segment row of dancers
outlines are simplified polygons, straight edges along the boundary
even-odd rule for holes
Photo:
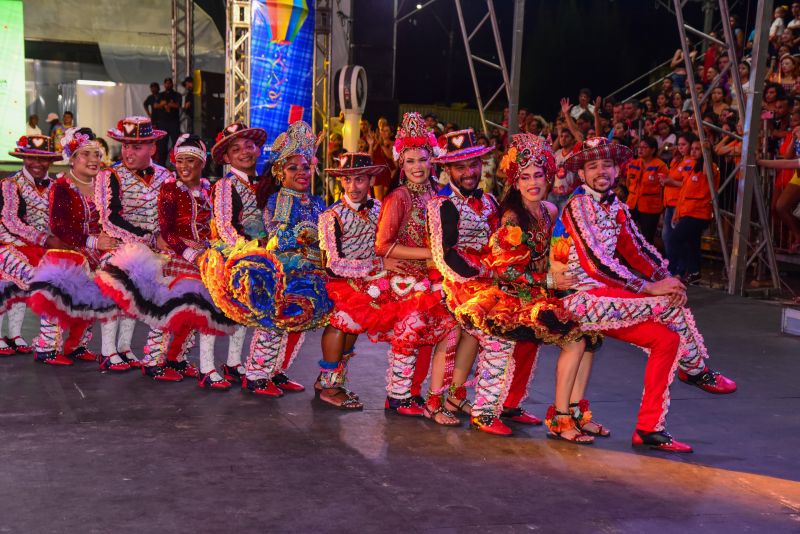
[[[49,137],[27,136],[9,153],[23,160],[23,169],[3,181],[0,262],[0,312],[8,316],[9,334],[0,344],[0,354],[34,353],[35,362],[71,366],[75,360],[98,361],[102,372],[140,371],[148,379],[167,383],[195,377],[202,388],[223,392],[239,382],[244,392],[274,398],[305,388],[287,375],[308,331],[323,327],[321,368],[313,389],[322,402],[343,410],[360,410],[363,404],[346,380],[358,336],[389,344],[386,409],[403,416],[425,417],[440,425],[457,426],[465,415],[473,428],[495,435],[511,435],[510,424],[546,424],[548,437],[585,445],[611,432],[594,419],[585,395],[594,354],[607,336],[644,348],[648,355],[642,399],[632,445],[682,453],[693,449],[665,431],[672,377],[717,395],[736,391],[736,382],[707,367],[707,350],[687,304],[686,287],[668,273],[666,260],[643,239],[627,208],[612,192],[621,165],[632,157],[629,149],[601,138],[588,139],[564,163],[582,182],[561,213],[545,200],[556,173],[555,155],[547,142],[532,134],[515,134],[500,164],[508,179],[502,202],[478,189],[486,147],[479,145],[471,129],[447,133],[441,147],[418,113],[406,113],[398,130],[393,152],[401,173],[382,203],[368,196],[376,175],[385,169],[365,153],[345,153],[328,173],[339,180],[344,193],[331,207],[310,193],[317,143],[310,126],[299,120],[273,142],[265,174],[258,176],[255,165],[268,136],[264,130],[235,122],[217,136],[209,155],[231,170],[212,186],[202,175],[209,152],[200,137],[181,135],[171,153],[175,173],[152,163],[156,141],[164,136],[146,117],[125,117],[107,135],[122,143],[122,161],[102,169],[96,135],[88,128],[70,128],[62,141],[63,153],[55,153]],[[542,421],[522,408],[542,342],[559,345],[555,398]],[[30,346],[20,333],[26,306],[41,316],[39,333]],[[136,320],[151,327],[141,357],[130,349]],[[214,343],[218,335],[230,338],[226,363],[215,367]],[[101,354],[88,350],[92,324],[100,322]],[[431,176],[434,162],[444,166],[450,183],[442,187]],[[70,170],[51,179],[49,164],[64,157]],[[186,359],[198,335],[199,368]],[[251,345],[242,364],[243,345],[248,328],[253,330]],[[427,394],[421,386],[430,373]]]

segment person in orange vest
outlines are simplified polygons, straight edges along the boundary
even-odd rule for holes
[[[685,175],[671,223],[673,228],[669,246],[669,269],[674,276],[681,276],[688,284],[700,279],[701,245],[701,236],[713,217],[712,194],[704,168],[702,148],[700,140],[691,143],[690,156],[694,163],[691,171]],[[713,179],[715,191],[719,187],[720,177],[718,167],[712,164],[714,174]]]
[[[698,139],[692,132],[683,132],[678,136],[676,149],[670,164],[668,173],[659,177],[664,190],[663,198],[664,204],[664,217],[662,227],[662,239],[665,255],[669,258],[669,245],[673,228],[671,223],[684,177],[687,172],[691,172],[694,164],[689,155],[691,143]]]
[[[658,145],[657,141],[652,137],[642,137],[638,145],[638,152],[639,158],[629,162],[627,169],[627,186],[629,190],[627,205],[631,210],[631,214],[642,235],[649,243],[653,245],[661,213],[663,209],[663,187],[660,180],[659,175],[666,175],[669,170],[666,164],[656,156]]]

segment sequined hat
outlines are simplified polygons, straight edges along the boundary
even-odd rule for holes
[[[492,147],[479,145],[473,129],[468,129],[451,132],[445,134],[445,141],[444,154],[434,159],[436,163],[446,164],[480,157],[492,151]]]
[[[626,162],[632,158],[632,152],[630,148],[624,145],[617,143],[611,143],[608,139],[601,137],[594,137],[587,139],[580,144],[576,152],[572,154],[565,160],[564,165],[565,169],[570,172],[576,172],[582,169],[585,163],[591,161],[605,159],[612,159],[616,165],[620,165]]]
[[[554,153],[549,143],[537,135],[525,133],[513,135],[509,146],[500,163],[500,169],[506,173],[508,185],[518,182],[522,170],[532,165],[543,168],[548,181],[552,181],[557,169]]]
[[[52,140],[49,136],[39,135],[27,135],[19,138],[15,147],[9,154],[19,158],[32,157],[53,159],[58,160],[62,158],[62,154],[55,151],[54,145]]]
[[[219,164],[224,164],[223,156],[227,150],[228,146],[235,140],[239,138],[251,139],[259,148],[263,146],[266,141],[267,136],[267,132],[260,128],[251,128],[240,122],[227,125],[217,136],[214,145],[211,150],[211,154],[214,161]]]
[[[300,155],[305,157],[309,164],[312,164],[316,150],[316,138],[309,124],[303,121],[296,121],[290,125],[288,129],[276,138],[271,147],[271,159],[274,165],[279,165],[288,158],[294,155]]]
[[[436,137],[432,130],[426,127],[422,116],[417,112],[408,112],[403,115],[402,121],[398,128],[393,147],[393,156],[395,161],[399,161],[402,156],[403,152],[409,149],[426,149],[432,157],[441,155],[442,151],[438,145]]]
[[[348,176],[365,175],[374,176],[386,170],[387,165],[375,165],[369,153],[356,152],[345,153],[338,157],[339,167],[324,169],[330,176]]]
[[[123,119],[117,123],[116,127],[108,130],[106,135],[117,141],[124,143],[145,143],[154,142],[168,134],[163,130],[154,129],[150,118],[143,116],[131,116]]]
[[[177,156],[183,154],[187,154],[195,157],[201,160],[205,164],[207,156],[207,149],[201,138],[193,134],[182,134],[175,143],[170,155],[170,159],[174,164]]]

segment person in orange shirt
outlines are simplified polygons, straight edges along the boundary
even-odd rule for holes
[[[673,230],[670,241],[669,271],[674,275],[683,277],[688,284],[700,279],[701,245],[701,237],[713,216],[712,195],[704,168],[703,155],[700,140],[691,143],[690,156],[694,162],[693,170],[685,175],[672,219]],[[718,168],[712,164],[714,174],[713,179],[715,191],[719,187],[720,177]]]
[[[683,180],[686,174],[692,170],[694,163],[689,156],[691,143],[698,139],[692,132],[684,132],[678,135],[676,149],[670,164],[668,174],[659,176],[663,188],[664,216],[662,228],[662,239],[665,255],[669,258],[669,245],[673,228],[671,223],[679,195]]]
[[[638,152],[639,158],[629,162],[626,173],[629,192],[627,200],[627,204],[631,211],[632,216],[643,236],[649,243],[653,244],[663,206],[663,187],[660,180],[659,175],[666,175],[669,170],[666,164],[656,156],[658,144],[654,138],[648,136],[641,139],[638,145]]]

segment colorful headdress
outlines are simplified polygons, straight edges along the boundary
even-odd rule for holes
[[[244,138],[253,140],[257,146],[262,147],[266,141],[267,136],[267,132],[260,128],[249,128],[245,123],[237,122],[227,126],[216,136],[215,143],[211,150],[212,159],[219,164],[224,164],[223,156],[227,150],[229,145],[237,138]]]
[[[290,125],[288,129],[276,138],[271,147],[271,157],[273,166],[281,167],[284,161],[288,158],[295,155],[300,155],[306,158],[310,165],[314,166],[314,155],[316,151],[316,138],[309,124],[303,121],[296,121]]]
[[[654,125],[657,129],[660,124],[665,123],[671,128],[672,128],[673,124],[672,119],[669,118],[669,117],[661,116],[656,119]]]
[[[519,179],[522,170],[531,165],[541,167],[544,171],[548,182],[553,181],[557,168],[554,153],[549,143],[540,137],[533,134],[522,133],[513,135],[508,149],[500,163],[500,169],[506,173],[508,185],[516,183]]]
[[[170,155],[170,159],[174,164],[178,155],[185,154],[193,156],[198,158],[205,164],[207,157],[207,152],[206,147],[201,138],[193,134],[182,134],[176,141],[174,146]]]
[[[332,176],[355,176],[365,174],[371,176],[377,175],[387,169],[386,165],[375,165],[370,154],[358,152],[349,152],[341,155],[338,159],[339,167],[325,169],[325,172]]]
[[[84,147],[93,145],[99,148],[99,144],[96,140],[96,136],[91,129],[83,127],[83,128],[74,127],[66,130],[61,140],[62,150],[62,155],[63,159],[68,160],[79,150]]]
[[[403,115],[402,121],[398,128],[393,148],[393,156],[395,161],[399,161],[404,151],[410,149],[426,149],[432,157],[439,156],[442,152],[441,148],[438,146],[437,139],[433,131],[426,127],[422,116],[417,112],[408,112]]]
[[[118,121],[116,127],[107,131],[108,136],[117,141],[124,143],[145,143],[154,142],[168,134],[163,130],[154,129],[150,118],[142,116],[131,116]]]
[[[55,151],[53,141],[49,136],[41,135],[30,135],[21,137],[20,138],[13,150],[8,152],[11,155],[20,158],[28,157],[45,158],[58,160],[62,158],[62,154]]]
[[[473,128],[456,131],[445,134],[445,148],[443,154],[435,158],[434,162],[444,164],[476,158],[480,157],[492,151],[493,147],[478,145]]]
[[[581,143],[578,149],[565,160],[564,165],[565,169],[570,172],[576,172],[582,168],[586,162],[603,159],[612,159],[616,165],[620,165],[626,162],[632,158],[632,152],[630,148],[624,145],[617,143],[613,143],[603,137],[595,137],[587,139]]]

